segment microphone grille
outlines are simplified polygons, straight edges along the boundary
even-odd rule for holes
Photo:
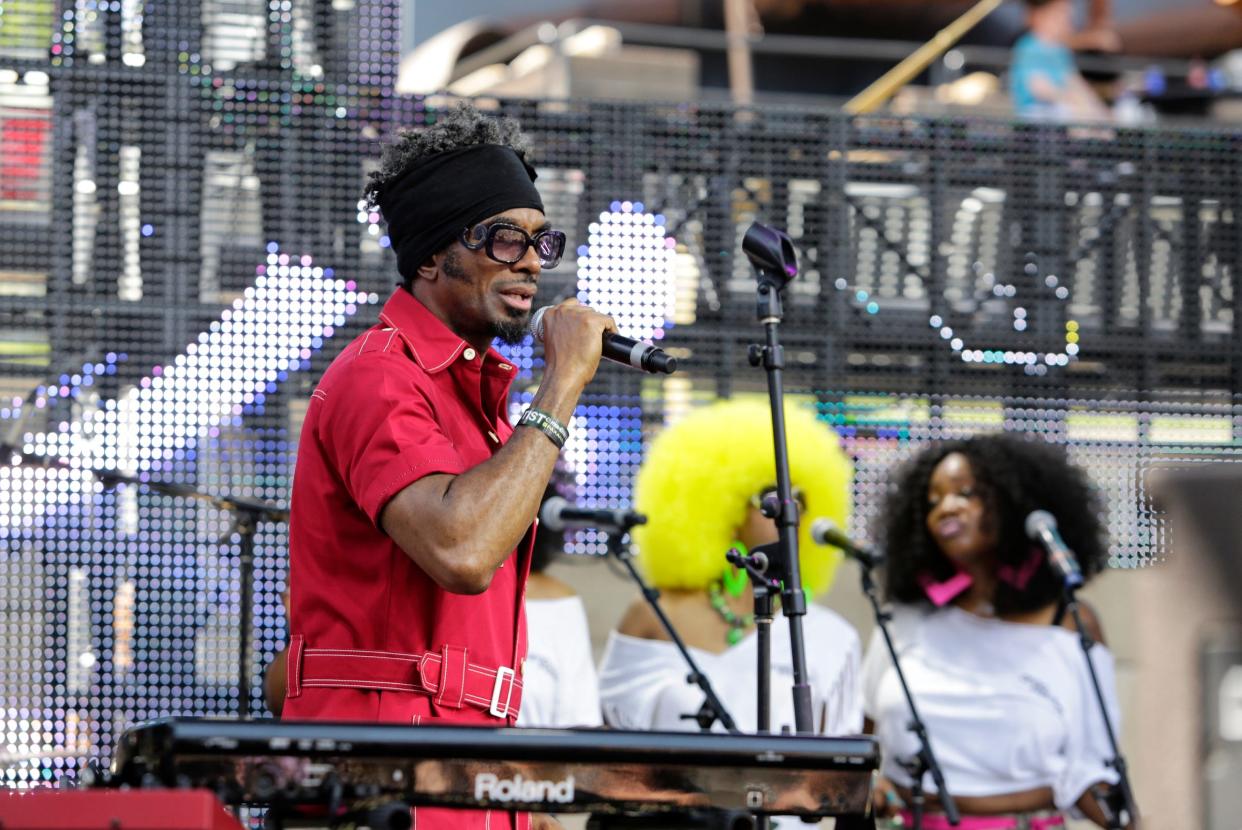
[[[550,531],[561,531],[565,529],[561,516],[562,512],[569,503],[561,496],[554,496],[544,501],[539,513],[539,519]]]
[[[543,317],[550,306],[544,306],[537,309],[533,314],[530,320],[530,330],[534,338],[540,342],[543,342],[544,334]]]
[[[821,545],[828,544],[828,539],[836,527],[835,523],[830,519],[826,517],[819,517],[812,522],[811,529],[811,534],[812,538],[816,543]]]
[[[1026,534],[1029,538],[1037,540],[1041,532],[1047,530],[1054,530],[1058,527],[1055,517],[1047,511],[1043,510],[1035,510],[1027,515],[1024,526]]]

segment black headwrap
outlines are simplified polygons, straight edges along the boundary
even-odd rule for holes
[[[543,204],[534,184],[536,172],[512,148],[494,144],[479,144],[440,153],[427,157],[385,188],[379,200],[379,206],[388,225],[388,236],[398,258],[398,270],[406,280],[412,280],[418,269],[426,260],[452,243],[464,229],[505,210],[520,208],[543,209]]]

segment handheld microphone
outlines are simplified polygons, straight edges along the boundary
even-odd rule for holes
[[[1085,582],[1075,556],[1059,534],[1055,517],[1046,510],[1037,510],[1030,513],[1025,520],[1025,531],[1028,538],[1041,544],[1047,552],[1049,560],[1058,573],[1062,576],[1066,587],[1073,588],[1080,586]]]
[[[602,354],[604,358],[652,373],[673,374],[677,368],[677,360],[652,344],[623,336],[614,332],[604,332]],[[535,339],[542,343],[544,339],[543,315],[551,306],[545,306],[536,310],[531,317],[530,328]]]
[[[540,521],[552,531],[560,531],[573,527],[596,528],[608,531],[624,532],[637,525],[646,524],[647,516],[635,511],[623,509],[599,509],[578,507],[558,496],[554,496],[545,501],[539,513]]]
[[[874,551],[867,546],[854,542],[840,530],[832,520],[825,517],[814,519],[811,526],[811,534],[813,541],[822,546],[829,546],[838,548],[851,558],[855,559],[867,568],[875,568],[883,564],[883,555]]]

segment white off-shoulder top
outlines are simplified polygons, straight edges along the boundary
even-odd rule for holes
[[[697,712],[704,700],[703,692],[686,682],[688,668],[672,642],[637,638],[612,631],[600,665],[600,693],[606,723],[617,728],[644,730],[698,730],[697,722],[680,717]],[[827,735],[857,734],[863,725],[860,680],[861,645],[856,630],[832,610],[810,604],[803,625],[815,731]],[[757,637],[754,631],[721,654],[691,648],[691,653],[742,732],[754,732],[757,721],[756,675]],[[792,691],[793,674],[787,620],[778,613],[772,625],[770,730],[778,734],[785,725],[794,730]],[[717,722],[713,729],[724,730]]]
[[[896,606],[891,628],[902,666],[952,795],[984,797],[1050,786],[1057,809],[1070,809],[1089,786],[1100,781],[1116,782],[1116,773],[1105,763],[1112,753],[1076,633],[1059,627],[1012,623],[978,616],[953,607]],[[882,774],[907,787],[912,779],[898,762],[915,756],[919,744],[909,728],[909,711],[889,655],[878,630],[872,636],[863,665],[863,690],[866,714],[873,722],[883,750]],[[1090,651],[1114,728],[1120,729],[1112,654],[1097,643]],[[929,793],[935,790],[929,774],[922,784]]]

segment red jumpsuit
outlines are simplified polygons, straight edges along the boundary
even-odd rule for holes
[[[403,288],[398,288],[387,302],[376,325],[347,346],[328,369],[311,398],[300,441],[291,503],[290,642],[284,719],[347,720],[417,724],[435,721],[495,726],[515,723],[520,700],[526,636],[523,600],[532,534],[499,567],[488,589],[480,595],[453,594],[440,587],[377,526],[385,503],[409,484],[430,473],[460,474],[490,458],[513,432],[507,417],[507,397],[517,369],[493,349],[480,355]],[[529,816],[499,811],[463,811],[417,808],[415,826],[523,830],[529,827]],[[487,521],[489,505],[479,504],[478,521]]]

